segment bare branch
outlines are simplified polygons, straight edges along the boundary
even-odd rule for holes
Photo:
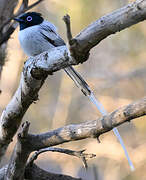
[[[0,121],[1,121],[0,126],[0,157],[2,157],[8,145],[11,141],[19,126],[23,117],[23,116],[29,107],[32,103],[38,100],[38,93],[44,82],[49,72],[52,72],[58,70],[67,66],[74,63],[74,62],[69,56],[66,46],[61,46],[63,47],[59,47],[51,49],[47,52],[45,52],[38,56],[34,58],[30,58],[25,64],[22,74],[19,86],[15,94],[10,102],[2,113]]]
[[[47,148],[41,149],[33,154],[28,163],[29,164],[33,164],[34,160],[36,160],[40,154],[48,151],[57,152],[67,154],[73,156],[75,156],[81,159],[85,168],[89,167],[87,165],[87,160],[90,158],[92,158],[96,156],[95,154],[87,154],[83,152],[86,150],[75,151],[67,149],[57,148],[53,147],[49,147]]]
[[[11,179],[12,177],[17,178],[22,176],[22,172],[24,172],[24,168],[28,157],[31,152],[35,150],[40,149],[30,160],[27,166],[32,166],[33,161],[36,159],[39,154],[44,152],[49,151],[64,153],[75,156],[81,158],[85,167],[87,168],[87,158],[91,158],[95,156],[96,155],[91,154],[87,154],[83,153],[85,151],[73,151],[65,149],[56,148],[52,148],[41,149],[42,148],[52,146],[71,141],[79,140],[87,138],[94,138],[102,134],[127,121],[129,121],[140,116],[146,115],[146,97],[141,100],[128,105],[124,107],[120,108],[109,114],[108,115],[93,121],[89,121],[81,124],[71,125],[66,126],[46,133],[35,135],[27,134],[29,125],[28,123],[25,123],[22,128],[22,132],[18,134],[18,141],[13,153],[12,157],[7,170],[7,174],[6,175],[7,179]]]
[[[68,14],[64,16],[63,19],[66,25],[67,35],[68,41],[70,44],[70,40],[72,39],[71,27],[70,22],[70,16]]]
[[[54,180],[52,179],[59,180],[83,180],[80,178],[76,178],[62,174],[59,174],[51,173],[40,168],[35,164],[30,165],[30,164],[26,166],[25,170],[24,179],[31,180]],[[4,167],[0,169],[0,180],[4,180],[4,177],[8,167],[7,165],[5,166]]]
[[[50,131],[46,133],[36,135],[32,134],[28,134],[28,143],[32,151],[61,144],[67,142],[80,140],[88,138],[96,138],[102,134],[111,130],[115,127],[116,127],[126,122],[142,116],[146,115],[146,96],[145,98],[118,109],[107,115],[103,117],[96,119],[98,120],[89,121],[79,124],[75,124],[62,127],[52,131]]]
[[[1,156],[5,152],[6,148],[11,141],[19,126],[22,118],[24,114],[30,105],[32,103],[38,99],[38,92],[43,84],[48,74],[49,73],[60,69],[75,63],[73,59],[69,57],[66,47],[64,46],[60,47],[51,49],[47,52],[41,54],[34,58],[30,58],[25,64],[20,83],[20,85],[13,98],[6,108],[3,112],[1,117],[0,130],[0,150]],[[101,134],[112,129],[113,127],[117,126],[122,123],[129,120],[146,114],[146,110],[145,97],[144,99],[135,104],[132,104],[127,107],[119,109],[119,110],[114,112],[108,116],[105,116],[103,120],[102,119],[103,125],[100,120],[92,121],[84,123],[80,125],[72,125],[44,134],[46,135],[33,136],[33,141],[31,147],[35,149],[32,150],[36,150],[74,140],[78,140],[91,137],[97,137]],[[118,114],[120,112],[120,118],[119,118]],[[37,142],[36,146],[34,142]]]
[[[61,47],[55,48],[43,53],[37,57],[31,58],[26,62],[24,68],[21,79],[19,87],[11,101],[3,112],[1,117],[0,130],[0,157],[2,157],[5,152],[8,145],[11,141],[19,126],[24,115],[28,108],[32,103],[38,99],[38,93],[44,82],[48,74],[50,74],[56,71],[66,67],[70,65],[76,64],[75,60],[71,58],[66,47]],[[91,137],[96,137],[105,132],[109,131],[114,127],[119,125],[127,121],[146,114],[146,99],[144,99],[128,106],[123,109],[122,108],[104,117],[103,121],[97,120],[88,122],[78,125],[71,125],[37,136],[33,135],[33,138],[39,143],[35,144],[34,150],[47,147],[59,144],[70,141],[78,140]],[[90,25],[72,40],[72,45],[71,47],[74,53],[76,53],[75,58],[79,57],[81,63],[83,57],[84,61],[88,55],[88,51],[94,46],[109,35],[114,33],[141,21],[146,18],[146,0],[138,0],[134,3],[132,3],[112,13],[101,18],[95,22]]]
[[[33,164],[32,166],[27,166],[25,172],[25,179],[32,180],[83,180],[80,178],[74,178],[70,176],[59,174],[50,173],[44,170],[40,169],[37,165]]]
[[[89,51],[101,41],[110,35],[113,34],[142,21],[146,19],[146,0],[136,0],[136,1],[121,8],[113,12],[102,17],[94,22],[84,29],[74,38],[73,38],[71,43],[69,44],[72,44],[70,48],[74,54],[73,56],[77,61],[84,62],[89,56]]]
[[[5,174],[5,179],[9,180],[14,179],[24,179],[25,166],[29,167],[29,168],[33,166],[33,163],[35,159],[39,156],[39,154],[49,151],[56,152],[64,153],[73,156],[75,156],[81,159],[82,160],[85,167],[86,169],[87,167],[87,160],[96,156],[97,155],[91,154],[87,154],[83,152],[86,150],[78,151],[74,151],[66,149],[56,148],[51,147],[49,148],[42,149],[38,151],[32,156],[26,166],[26,163],[28,158],[30,154],[32,149],[30,146],[29,139],[32,136],[28,136],[29,123],[28,122],[24,122],[26,123],[23,123],[21,132],[19,133],[17,138],[18,140],[11,157],[8,167],[7,166],[4,168],[8,170],[6,171],[7,170],[1,172],[1,177],[4,172]]]
[[[17,143],[14,149],[10,160],[9,163],[6,174],[5,173],[5,178],[6,180],[19,179],[23,179],[26,163],[30,153],[29,148],[25,145],[27,145],[27,138],[29,126],[30,125],[27,121],[26,123],[23,123],[22,128],[20,132],[17,137]]]

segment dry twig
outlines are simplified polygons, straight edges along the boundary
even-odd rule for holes
[[[41,149],[33,154],[28,163],[29,164],[33,164],[34,160],[36,160],[40,154],[48,151],[57,152],[67,154],[73,156],[75,156],[81,159],[85,168],[87,169],[88,165],[87,167],[87,160],[96,156],[95,154],[87,154],[83,152],[86,150],[75,151],[67,149],[57,148],[53,147],[49,147],[47,148]]]
[[[72,39],[71,26],[70,17],[67,13],[63,18],[64,21],[66,25],[66,28],[68,41],[70,44],[70,42]]]

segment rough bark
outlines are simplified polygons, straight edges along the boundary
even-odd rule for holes
[[[51,173],[40,168],[35,164],[32,164],[30,167],[30,165],[26,167],[24,177],[25,180],[83,180],[80,178],[76,178],[69,176],[61,174],[59,174]],[[0,169],[0,180],[5,180],[4,177],[8,167],[7,165],[5,166],[4,167]],[[14,180],[16,180],[15,178]]]
[[[115,127],[121,124],[134,119],[138,117],[146,115],[146,96],[145,98],[118,109],[111,113],[103,117],[93,121],[89,121],[79,124],[69,125],[46,133],[40,134],[28,134],[29,123],[27,122],[22,125],[22,131],[18,135],[18,141],[16,145],[10,160],[5,176],[5,180],[12,180],[23,179],[23,173],[27,174],[25,168],[27,160],[31,152],[36,151],[40,149],[30,160],[27,164],[27,170],[32,169],[33,163],[40,153],[48,151],[63,153],[81,158],[85,167],[87,168],[87,159],[95,157],[95,154],[85,154],[84,151],[74,151],[65,149],[55,148],[46,148],[67,142],[81,140],[87,138],[99,138],[100,135],[111,130]],[[5,174],[5,171],[1,172]]]
[[[120,108],[112,112],[107,115],[97,119],[98,120],[89,121],[79,124],[74,124],[62,127],[52,131],[50,131],[46,133],[35,135],[29,135],[28,145],[31,150],[35,150],[40,149],[47,147],[53,146],[67,142],[85,139],[86,138],[97,138],[102,134],[111,130],[115,127],[116,127],[124,123],[139,117],[146,115],[146,97],[138,101],[132,103],[126,106]]]
[[[38,93],[44,82],[48,74],[65,67],[71,64],[74,64],[74,62],[69,56],[67,50],[65,46],[55,48],[48,51],[34,58],[30,58],[25,64],[22,74],[19,86],[15,94],[12,99],[3,112],[1,116],[0,122],[0,159],[3,156],[8,145],[11,141],[17,130],[20,125],[22,119],[29,106],[34,102],[38,100]]]
[[[29,124],[28,122],[27,122],[22,125],[21,133],[20,131],[17,136],[17,142],[14,149],[10,160],[8,166],[7,170],[4,176],[5,176],[4,179],[7,180],[23,180],[24,178],[24,173],[27,160],[29,156],[30,152],[26,145],[26,143],[27,143],[25,139],[26,139],[28,134]]]
[[[84,62],[89,56],[88,54],[90,50],[91,49],[95,46],[101,41],[110,35],[120,31],[140,22],[146,19],[146,0],[138,0],[134,2],[114,11],[104,16],[103,16],[94,22],[92,23],[84,29],[75,37],[71,40],[70,41],[70,47],[72,54],[76,60],[81,61],[79,62]]]
[[[91,49],[108,36],[124,29],[132,25],[142,21],[146,19],[146,0],[138,0],[118,10],[117,10],[112,13],[102,17],[98,20],[90,25],[82,31],[74,38],[70,40],[70,46],[71,52],[74,58],[71,59],[66,47],[55,48],[43,53],[37,57],[31,58],[26,62],[23,70],[19,86],[14,96],[11,101],[3,112],[0,121],[0,159],[4,155],[8,145],[11,141],[17,130],[25,113],[31,104],[38,99],[38,93],[48,75],[69,65],[74,65],[84,61],[88,59],[90,49]],[[146,115],[146,98],[143,99],[124,107],[117,110],[113,112],[108,115],[96,120],[74,125],[70,125],[45,133],[36,135],[28,134],[26,148],[29,148],[29,152],[43,148],[52,146],[71,141],[81,140],[87,138],[98,138],[98,136],[108,131],[121,124],[131,120],[138,117]],[[8,14],[11,16],[16,5],[18,1],[12,0],[1,0],[2,5],[0,9],[0,13],[4,15],[5,13],[3,9],[4,5],[9,5],[9,8],[11,8],[11,14]],[[18,156],[13,156],[17,151],[18,146],[17,146],[12,157],[12,161],[10,161],[10,164],[15,164],[17,160]],[[7,168],[2,168],[1,171],[5,172]],[[1,21],[7,20],[3,16]],[[0,33],[4,33],[2,32],[6,29],[4,27]],[[28,155],[27,155],[24,162],[26,162]],[[14,3],[10,7],[10,3]],[[17,179],[21,179],[20,175]],[[76,63],[74,59],[78,60]],[[23,171],[24,171],[24,166],[22,167]],[[1,172],[0,175],[1,178]]]
[[[33,164],[32,166],[28,166],[26,169],[25,174],[25,178],[29,180],[83,180],[80,178],[74,178],[70,176],[59,174],[50,173],[44,170],[40,169],[37,165]]]

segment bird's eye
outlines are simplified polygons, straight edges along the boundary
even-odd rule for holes
[[[32,21],[32,17],[30,16],[28,16],[26,20],[29,22]]]

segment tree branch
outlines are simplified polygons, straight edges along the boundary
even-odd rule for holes
[[[23,178],[22,177],[23,173],[25,169],[25,165],[28,157],[31,152],[40,149],[42,150],[39,151],[32,157],[27,165],[29,167],[33,166],[32,163],[37,157],[40,153],[48,151],[66,153],[70,155],[76,156],[82,159],[83,162],[85,167],[87,167],[86,158],[91,158],[95,156],[91,154],[84,154],[83,151],[73,151],[64,149],[54,148],[48,148],[48,147],[57,145],[66,142],[79,140],[87,138],[94,138],[98,137],[102,134],[111,130],[115,127],[120,125],[121,124],[134,119],[138,117],[146,115],[146,97],[139,101],[135,102],[124,107],[120,108],[109,114],[103,117],[93,121],[89,121],[79,124],[69,125],[46,133],[34,135],[32,134],[27,134],[29,125],[28,123],[25,123],[22,128],[22,132],[18,134],[18,141],[10,161],[9,165],[7,169],[6,179],[16,179],[19,177]],[[45,149],[41,149],[43,148],[47,148]],[[5,172],[4,170],[3,173]]]
[[[64,21],[66,25],[67,37],[70,44],[70,40],[72,40],[71,26],[70,20],[70,16],[68,14],[63,17],[63,21]]]
[[[121,8],[115,11],[100,18],[81,31],[79,34],[70,41],[70,48],[72,52],[73,57],[78,61],[83,62],[86,60],[85,57],[89,58],[89,51],[101,41],[110,35],[113,34],[142,21],[146,19],[146,0],[136,0],[136,1]]]
[[[2,157],[8,145],[12,140],[12,139],[18,128],[25,113],[29,107],[32,103],[38,100],[38,93],[44,82],[48,74],[75,63],[73,59],[69,57],[68,50],[67,52],[66,46],[61,46],[63,47],[59,47],[51,49],[47,52],[45,52],[38,56],[34,58],[30,58],[25,64],[22,74],[19,86],[15,94],[10,102],[2,113],[0,121],[0,157]]]
[[[27,167],[28,167],[32,169],[34,161],[35,160],[36,160],[39,155],[40,154],[49,151],[63,153],[73,156],[75,156],[81,159],[83,163],[85,168],[87,168],[87,160],[96,156],[97,155],[92,154],[88,154],[84,153],[85,150],[78,151],[74,151],[66,149],[50,147],[48,148],[42,149],[38,151],[32,156],[27,164],[27,166],[26,163],[28,158],[31,152],[31,149],[29,141],[30,136],[28,136],[29,123],[27,122],[26,122],[22,124],[22,128],[20,132],[17,137],[17,143],[13,151],[11,158],[9,162],[8,167],[7,166],[4,168],[8,170],[2,170],[0,176],[5,177],[4,179],[8,180],[17,179],[24,179],[24,175],[26,165]],[[4,172],[5,174],[6,175],[1,176]]]
[[[21,133],[19,133],[18,140],[18,142],[14,150],[14,152],[11,158],[7,171],[7,179],[14,179],[18,177],[23,174],[26,162],[28,157],[31,152],[36,150],[43,149],[36,153],[27,165],[31,166],[35,158],[41,153],[49,150],[50,151],[56,152],[66,153],[70,155],[76,156],[81,158],[85,166],[86,167],[87,167],[86,158],[91,157],[89,158],[93,157],[93,155],[85,154],[81,151],[77,152],[69,150],[63,150],[58,148],[54,148],[41,149],[44,148],[52,146],[53,146],[67,142],[79,140],[87,138],[94,138],[98,137],[102,134],[111,130],[115,127],[120,125],[121,124],[134,119],[138,117],[146,115],[146,97],[138,101],[130,104],[124,107],[120,108],[109,114],[103,117],[93,121],[88,121],[80,124],[72,125],[65,126],[49,132],[41,134],[34,135],[30,134],[28,134],[27,135],[29,123],[24,124],[23,129]]]
[[[58,180],[83,180],[80,178],[76,178],[69,176],[61,174],[59,174],[51,173],[40,168],[35,164],[30,164],[26,166],[25,170],[24,179],[31,180],[55,180],[53,179]],[[8,167],[7,165],[5,166],[4,167],[0,169],[0,180],[4,180],[4,177]],[[14,180],[16,180],[15,178]]]
[[[40,169],[37,165],[33,164],[32,166],[27,166],[25,172],[25,179],[30,180],[83,180],[80,178],[74,178],[70,176],[60,174],[50,173],[44,170]]]
[[[5,179],[8,180],[18,180],[16,179],[23,180],[24,178],[24,173],[27,160],[31,152],[29,150],[26,139],[27,139],[29,126],[30,125],[27,121],[26,123],[23,123],[22,126],[20,133],[18,133],[17,138],[17,142],[14,149],[10,160],[9,163],[6,174],[5,175]]]
[[[32,103],[38,99],[38,93],[44,82],[48,74],[51,74],[56,71],[66,67],[69,65],[77,64],[74,59],[70,58],[68,51],[65,46],[61,46],[63,47],[54,48],[37,56],[38,57],[30,58],[25,64],[24,69],[21,77],[20,84],[14,96],[11,101],[3,112],[1,117],[0,130],[0,159],[6,151],[8,145],[11,141],[19,126],[24,115],[28,108]],[[119,125],[129,120],[142,116],[146,114],[146,98],[142,100],[120,109],[104,117],[102,121],[100,119],[93,121],[91,121],[77,125],[71,125],[46,133],[39,135],[32,135],[30,143],[32,145],[32,149],[36,150],[50,146],[52,146],[66,142],[78,140],[91,137],[97,137],[101,134],[110,130],[114,127]],[[75,58],[79,57],[79,59],[82,59],[82,54],[88,54],[89,50],[96,45],[103,39],[107,37],[107,36],[123,29],[141,21],[146,18],[146,0],[137,0],[137,1],[126,6],[112,13],[101,18],[95,22],[90,25],[72,40],[71,50],[76,53]]]
[[[61,144],[67,142],[80,140],[88,138],[96,138],[100,136],[101,134],[105,133],[122,124],[126,122],[142,116],[146,115],[146,97],[144,97],[144,98],[138,101],[132,103],[126,106],[120,108],[112,112],[107,115],[97,119],[98,120],[89,121],[79,124],[74,124],[62,127],[52,131],[50,131],[46,133],[36,135],[32,134],[28,134],[28,141],[27,143],[31,149],[31,151],[33,151],[44,148]]]
[[[28,163],[29,164],[33,164],[34,160],[36,160],[40,154],[48,151],[63,153],[69,155],[77,157],[81,159],[85,168],[87,169],[88,165],[87,164],[87,160],[90,158],[92,158],[96,156],[95,154],[87,154],[83,152],[86,150],[75,151],[67,149],[57,148],[53,147],[49,147],[47,148],[41,149],[33,154]]]

